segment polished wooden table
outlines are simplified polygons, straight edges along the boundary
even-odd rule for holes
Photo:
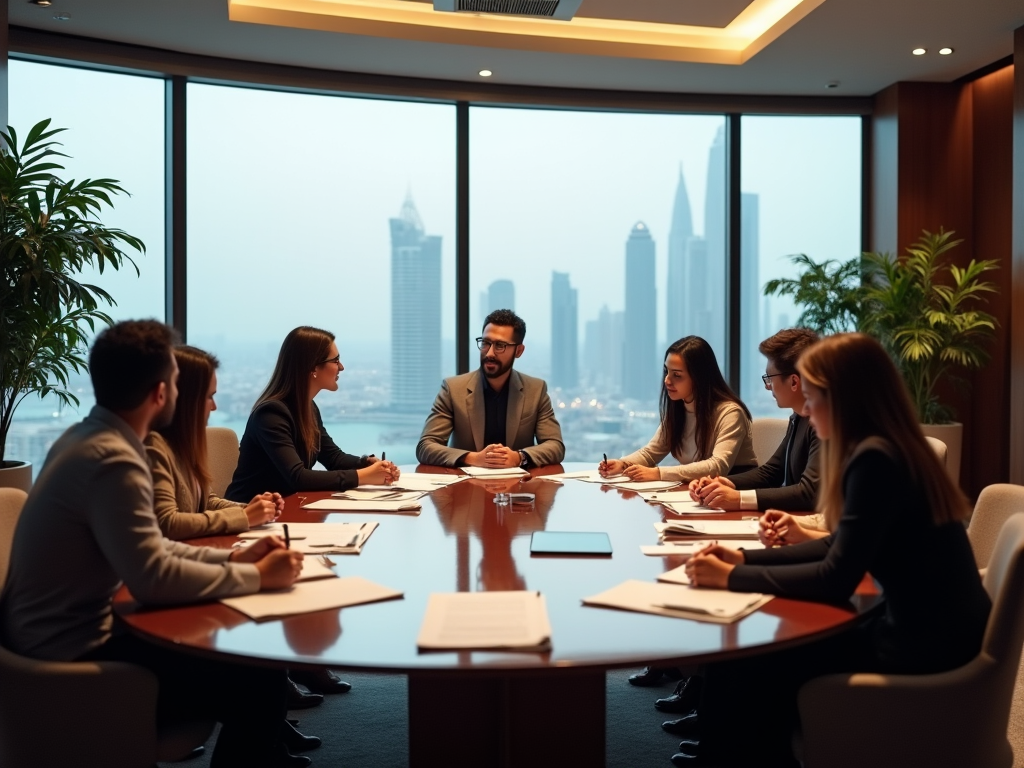
[[[605,743],[605,669],[646,664],[689,665],[763,653],[811,641],[844,629],[877,604],[879,597],[867,588],[846,605],[828,605],[777,598],[736,624],[722,625],[586,606],[580,600],[630,579],[649,579],[684,562],[681,558],[643,556],[639,545],[657,543],[653,523],[677,516],[615,487],[566,480],[560,485],[537,477],[563,470],[561,466],[536,470],[528,481],[470,479],[424,496],[421,515],[311,513],[300,510],[300,497],[310,501],[330,494],[311,493],[288,497],[283,521],[377,520],[381,524],[358,556],[333,556],[339,576],[357,575],[405,592],[402,599],[257,623],[218,603],[155,609],[139,607],[123,589],[114,606],[133,631],[151,641],[197,654],[291,667],[312,665],[409,675],[409,746],[411,766],[603,766]],[[545,595],[553,633],[550,653],[419,652],[415,642],[431,592],[510,590],[538,590]],[[536,530],[608,532],[615,552],[611,557],[535,557],[529,553],[530,535]],[[537,495],[533,507],[495,507],[495,491],[525,490]],[[203,544],[230,546],[233,536],[200,540]],[[564,472],[593,467],[565,464]],[[446,471],[422,466],[417,471]]]

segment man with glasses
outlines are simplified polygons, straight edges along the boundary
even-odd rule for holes
[[[416,450],[417,460],[423,464],[496,468],[532,467],[560,463],[565,455],[561,432],[543,380],[513,371],[514,361],[524,353],[525,322],[509,309],[493,311],[485,320],[482,336],[476,340],[480,353],[480,370],[445,379],[425,424]]]

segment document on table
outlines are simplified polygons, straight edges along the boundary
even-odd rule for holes
[[[332,498],[359,501],[372,501],[405,502],[416,501],[426,495],[427,491],[385,490],[363,490],[356,489],[332,494]]]
[[[773,596],[756,593],[740,593],[723,590],[699,589],[683,585],[629,580],[600,594],[584,599],[583,603],[590,606],[608,607],[678,618],[686,618],[717,623],[732,623],[755,611],[771,600]]]
[[[431,593],[417,643],[423,650],[548,650],[551,646],[551,630],[544,597],[536,591],[508,591],[500,592]]]
[[[515,477],[529,475],[529,472],[519,467],[501,467],[497,468],[483,467],[464,466],[459,468],[470,477],[490,478],[491,477]]]
[[[646,502],[654,504],[661,504],[672,512],[679,515],[690,514],[720,514],[723,510],[712,509],[692,499],[688,490],[682,491],[655,491],[643,492],[639,494]]]
[[[298,582],[288,589],[221,599],[222,603],[256,620],[268,619],[332,609],[398,598],[403,596],[403,592],[379,585],[357,576]]]
[[[654,523],[654,527],[663,538],[746,539],[757,539],[759,527],[757,520],[689,520]]]
[[[657,576],[657,581],[660,582],[684,585],[690,585],[690,579],[685,570],[686,566],[682,565],[668,571],[662,573]]]
[[[602,484],[617,484],[626,483],[630,481],[629,477],[625,475],[619,475],[607,477],[603,477],[597,469],[585,472],[571,473],[566,476],[586,482]]]
[[[317,511],[399,513],[420,514],[421,504],[418,500],[407,501],[387,499],[378,501],[366,500],[357,500],[338,498],[327,498],[301,505],[302,509]]]
[[[676,556],[689,557],[707,546],[718,542],[714,540],[699,539],[695,540],[684,540],[675,539],[662,542],[656,545],[641,545],[640,549],[645,556]],[[740,541],[734,540],[728,540],[725,545],[740,549],[765,549],[764,545],[758,541],[744,540]]]
[[[393,491],[401,489],[411,491],[431,492],[465,480],[467,476],[462,474],[418,473],[411,472],[409,473],[402,473],[396,481],[390,485],[361,485],[355,490],[364,491]]]
[[[362,547],[378,526],[378,522],[364,523],[288,523],[291,548],[306,554],[360,554]],[[269,532],[284,538],[282,523],[273,523],[268,526],[269,530],[252,530],[238,534],[242,541],[237,545],[246,546]]]
[[[337,578],[337,575],[332,568],[322,561],[320,557],[314,556],[306,556],[302,562],[302,569],[297,581],[306,581],[324,578]]]

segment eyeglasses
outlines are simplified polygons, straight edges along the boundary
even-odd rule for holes
[[[339,355],[327,360],[326,360],[318,365],[325,365],[333,363],[340,365],[340,353]]]
[[[514,347],[519,345],[515,342],[491,341],[480,337],[475,340],[478,348],[482,351],[486,351],[492,347],[497,354],[502,354],[509,347]]]
[[[761,376],[763,382],[765,387],[767,388],[771,386],[771,378],[778,376],[785,376],[789,374],[777,373],[775,374],[765,374]]]

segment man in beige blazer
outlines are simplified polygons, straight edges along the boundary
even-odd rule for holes
[[[565,453],[560,429],[543,380],[513,371],[514,360],[524,353],[525,322],[510,310],[496,310],[485,319],[482,336],[476,340],[480,351],[480,370],[445,379],[427,419],[415,453],[420,463],[445,466],[512,467],[529,467],[560,463]]]

